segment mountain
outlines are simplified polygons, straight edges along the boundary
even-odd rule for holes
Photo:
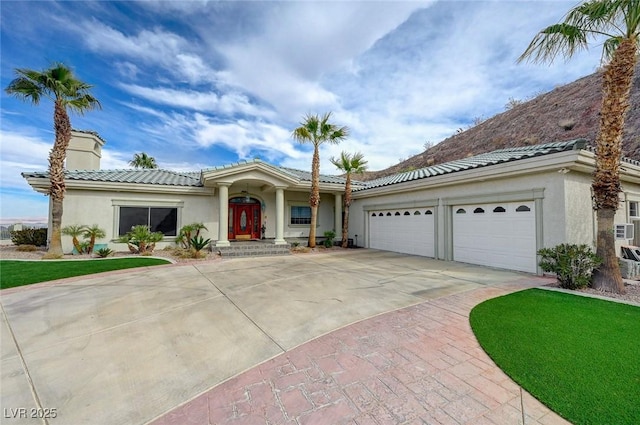
[[[480,154],[498,149],[585,138],[593,145],[599,125],[599,114],[602,98],[601,71],[590,75],[521,103],[513,102],[511,108],[464,131],[459,132],[423,152],[384,170],[369,172],[362,176],[358,176],[358,180],[369,180]],[[623,155],[640,161],[640,61],[636,69],[631,95],[631,105],[626,118],[623,142]]]

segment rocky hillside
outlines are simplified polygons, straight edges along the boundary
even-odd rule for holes
[[[503,148],[522,146],[581,138],[585,138],[593,143],[599,124],[599,112],[602,98],[601,83],[601,73],[595,73],[522,103],[471,128],[449,137],[426,151],[384,170],[367,173],[362,180],[369,180],[405,171],[463,158]],[[640,160],[640,62],[636,69],[630,109],[626,118],[625,133],[623,141],[624,156]]]

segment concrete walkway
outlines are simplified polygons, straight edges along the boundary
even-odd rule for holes
[[[155,419],[157,424],[258,423],[326,424],[403,423],[562,423],[560,419],[527,395],[498,370],[477,345],[469,329],[467,315],[472,306],[486,298],[547,282],[543,278],[379,251],[353,250],[327,254],[234,260],[153,268],[64,281],[56,284],[2,291],[1,388],[2,424],[146,424]],[[29,416],[31,409],[55,409],[55,418],[43,419],[15,418],[15,412],[23,407]]]

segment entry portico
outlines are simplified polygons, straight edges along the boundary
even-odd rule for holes
[[[311,190],[310,174],[302,171],[277,167],[261,161],[253,161],[203,170],[201,179],[204,186],[218,189],[218,208],[219,212],[218,229],[218,239],[215,244],[219,247],[230,246],[230,240],[255,239],[261,237],[263,226],[266,230],[269,209],[275,212],[275,231],[274,245],[286,245],[285,228],[289,227],[288,235],[293,237],[292,226],[305,225],[307,217],[293,217],[292,209],[289,210],[289,222],[287,226],[286,221],[286,202],[293,206],[300,203],[300,195],[306,196]],[[321,181],[321,192],[331,191],[333,195],[333,227],[334,231],[339,232],[342,225],[342,194],[344,184],[339,177],[331,177],[329,182],[323,175],[325,181]],[[298,208],[304,208],[301,204]]]

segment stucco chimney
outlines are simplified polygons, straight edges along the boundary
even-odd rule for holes
[[[65,168],[69,170],[96,170],[100,169],[101,150],[105,142],[96,132],[76,130],[72,130],[70,143],[67,149],[66,164]]]

